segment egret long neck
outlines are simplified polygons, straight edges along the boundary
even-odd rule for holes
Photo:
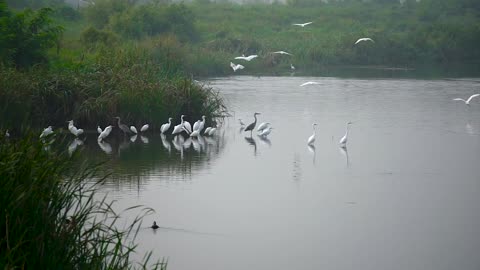
[[[257,119],[256,114],[254,114],[254,120],[255,118],[254,122],[256,125]]]

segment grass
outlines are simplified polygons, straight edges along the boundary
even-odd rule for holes
[[[118,229],[116,225],[119,215],[112,210],[112,204],[104,200],[98,201],[94,200],[95,191],[102,180],[90,185],[84,179],[91,179],[95,174],[95,167],[84,169],[72,166],[73,160],[68,158],[63,154],[44,150],[45,145],[34,136],[15,141],[0,137],[0,200],[0,268],[5,269],[25,268],[52,269],[127,269],[139,268],[166,269],[166,262],[149,263],[150,253],[146,255],[144,261],[138,264],[131,262],[130,256],[135,249],[134,240],[143,216],[150,213],[151,209],[138,206],[131,207],[125,211],[142,211],[126,229]]]
[[[137,125],[149,123],[152,128],[156,128],[167,121],[168,117],[179,118],[182,113],[193,119],[205,115],[210,119],[223,115],[226,111],[221,98],[215,90],[198,84],[183,74],[180,66],[181,55],[178,48],[164,40],[153,45],[156,50],[146,48],[143,44],[126,46],[112,50],[105,48],[99,49],[95,56],[68,68],[59,67],[47,69],[41,66],[21,71],[5,67],[0,67],[0,107],[0,117],[4,120],[2,124],[5,128],[23,130],[27,127],[60,126],[65,126],[65,120],[72,119],[85,128],[95,128],[98,124],[103,126],[114,123],[113,117],[120,116],[127,122]]]

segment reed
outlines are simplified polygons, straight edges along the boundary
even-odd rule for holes
[[[150,263],[150,252],[141,263],[133,263],[130,257],[136,246],[134,242],[136,234],[141,225],[142,217],[152,212],[152,209],[135,206],[124,211],[140,211],[139,215],[127,228],[119,229],[116,225],[119,215],[112,210],[112,203],[103,199],[99,201],[95,193],[103,178],[94,183],[85,180],[94,178],[96,168],[90,166],[83,170],[71,165],[74,160],[67,158],[64,154],[45,149],[48,145],[38,140],[37,136],[29,136],[18,141],[13,141],[0,136],[0,200],[0,268],[5,269],[25,268],[52,269],[130,269],[139,268],[166,269],[166,261]]]

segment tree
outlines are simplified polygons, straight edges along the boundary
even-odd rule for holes
[[[59,38],[63,31],[62,27],[54,25],[49,17],[52,12],[51,8],[44,8],[34,11],[28,9],[24,11],[15,14],[9,11],[6,6],[4,0],[0,0],[0,61],[7,64],[12,64],[18,68],[27,67],[34,64],[47,62],[47,50],[56,45]]]

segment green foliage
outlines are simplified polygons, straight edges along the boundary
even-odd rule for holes
[[[114,46],[118,41],[118,37],[113,33],[109,31],[99,30],[91,26],[84,30],[81,34],[80,39],[83,45],[90,49],[98,45],[110,46]]]
[[[140,214],[126,229],[118,229],[116,225],[119,215],[112,210],[112,203],[95,199],[95,191],[102,182],[90,183],[84,180],[95,176],[95,168],[79,169],[65,153],[45,150],[52,147],[45,142],[40,141],[37,135],[28,136],[20,141],[12,141],[0,135],[0,206],[0,265],[2,269],[30,268],[41,269],[121,269],[131,269],[135,268],[129,258],[135,249],[134,238],[141,224],[141,218],[153,210],[146,208]],[[140,268],[163,269],[167,266],[165,262],[148,265],[149,253]],[[137,206],[130,209],[141,209]]]
[[[0,61],[8,64],[12,64],[18,67],[27,67],[34,64],[47,62],[47,50],[56,45],[63,30],[62,27],[54,25],[49,16],[53,10],[49,8],[43,8],[37,11],[28,10],[15,14],[5,11],[5,6],[0,4]]]
[[[192,12],[183,4],[158,5],[154,4],[145,4],[136,6],[122,12],[118,12],[111,15],[108,26],[116,32],[127,38],[132,38],[139,39],[148,36],[153,36],[166,33],[174,33],[180,39],[184,41],[191,41],[197,39],[197,34],[194,25],[194,17]]]
[[[114,116],[120,115],[125,121],[142,123],[147,122],[153,127],[159,127],[170,116],[177,116],[184,114],[195,116],[207,115],[209,117],[221,116],[224,112],[222,101],[212,89],[200,86],[183,77],[178,62],[176,47],[161,43],[156,48],[155,53],[163,50],[164,54],[156,55],[151,51],[133,46],[122,49],[105,48],[100,50],[94,62],[76,70],[48,70],[41,67],[23,71],[0,67],[0,87],[0,117],[5,120],[5,126],[20,129],[20,125],[63,125],[66,118],[72,118],[85,127],[94,127],[98,123],[112,123]]]

